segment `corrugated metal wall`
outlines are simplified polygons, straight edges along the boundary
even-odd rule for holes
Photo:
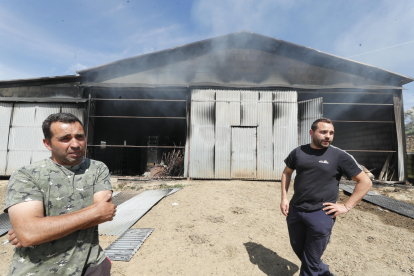
[[[192,94],[191,120],[190,145],[190,177],[197,178],[214,178],[214,157],[215,135],[215,94],[212,90],[205,93],[199,90],[195,90]]]
[[[232,127],[231,152],[231,178],[254,179],[256,178],[256,172],[257,144],[256,127]]]
[[[299,111],[298,115],[299,119],[299,145],[303,145],[311,143],[311,138],[309,132],[311,128],[312,123],[319,118],[323,117],[323,97],[313,99],[304,101],[298,102]]]
[[[1,103],[0,101],[0,175],[5,175],[6,165],[7,149],[9,133],[10,125],[10,121],[12,112],[13,104],[11,103]]]
[[[276,179],[280,180],[285,166],[284,160],[293,149],[298,146],[298,122],[297,93],[289,92],[276,92],[273,104],[274,116],[273,130],[274,134],[273,136],[274,150],[274,171]]]
[[[41,160],[50,157],[50,151],[46,149],[42,142],[43,138],[43,134],[41,126],[43,121],[51,114],[61,112],[65,112],[75,114],[83,123],[83,109],[76,104],[44,103],[15,103],[12,112],[11,103],[9,108],[12,115],[11,126],[10,125],[10,114],[8,117],[7,128],[5,124],[7,120],[0,111],[1,118],[0,121],[1,128],[7,129],[8,136],[6,140],[0,135],[0,149],[6,148],[7,157],[3,167],[0,159],[0,175],[11,175],[13,171],[21,167]],[[0,107],[8,104],[0,103]],[[2,153],[0,151],[0,158]],[[8,132],[9,126],[10,132]]]
[[[193,178],[209,178],[226,179],[233,178],[268,179],[280,179],[285,165],[283,161],[292,149],[298,145],[297,120],[297,93],[293,91],[251,91],[229,90],[200,90],[192,90],[191,107],[191,123],[189,176]]]

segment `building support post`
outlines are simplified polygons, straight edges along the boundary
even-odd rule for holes
[[[407,172],[406,167],[407,169],[406,145],[405,130],[404,122],[403,118],[404,118],[403,102],[402,95],[402,90],[398,90],[393,96],[395,121],[398,145],[397,150],[398,174],[398,180],[403,182],[407,181]]]

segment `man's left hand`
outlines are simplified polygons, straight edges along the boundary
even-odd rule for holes
[[[323,208],[323,211],[329,211],[325,213],[328,215],[334,214],[332,216],[332,218],[334,218],[340,214],[343,214],[348,212],[348,210],[345,206],[344,204],[340,204],[327,202],[322,204],[327,207]]]

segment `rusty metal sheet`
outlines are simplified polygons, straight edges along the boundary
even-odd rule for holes
[[[232,178],[241,178],[252,179],[256,178],[256,143],[257,145],[256,136],[256,127],[232,127],[232,136],[231,175]]]

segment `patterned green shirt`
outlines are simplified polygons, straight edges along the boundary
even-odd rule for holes
[[[56,216],[76,211],[84,208],[93,204],[93,197],[94,193],[105,190],[112,190],[108,169],[104,163],[84,158],[79,165],[70,167],[59,165],[50,159],[46,159],[24,167],[15,171],[9,180],[6,197],[5,212],[10,206],[27,201],[42,201],[44,206],[44,216]],[[98,226],[77,231],[57,240],[29,247],[16,248],[8,275],[81,275],[83,269],[87,266],[93,267],[101,263],[105,258],[104,252],[99,245],[98,232]]]

